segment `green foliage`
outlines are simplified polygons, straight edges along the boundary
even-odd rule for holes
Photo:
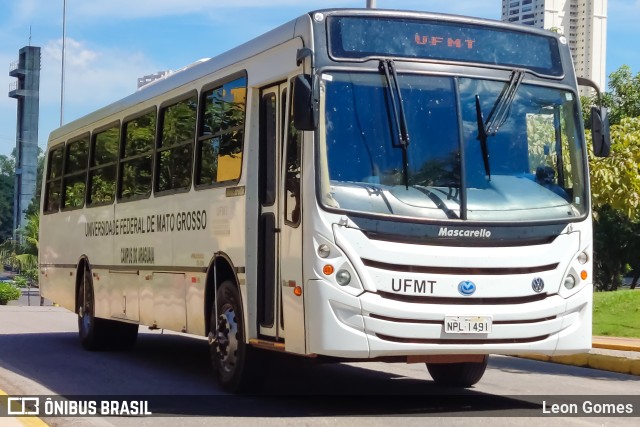
[[[590,159],[592,202],[595,209],[608,205],[615,209],[622,211],[630,220],[639,221],[640,219],[640,117],[635,118],[625,118],[617,125],[611,127],[612,148],[610,157],[604,158],[595,158],[592,154],[592,147],[589,143],[591,153]]]
[[[19,298],[21,294],[20,290],[13,285],[8,283],[0,282],[0,305],[6,305],[10,301],[15,300]]]
[[[17,288],[27,288],[29,284],[29,282],[27,278],[21,275],[18,275],[14,277],[14,283]]]
[[[44,155],[42,149],[38,148],[37,172],[36,173],[36,187],[34,197],[25,212],[27,216],[40,213],[41,192],[42,186],[42,181],[44,166]]]
[[[590,154],[589,158],[592,195],[592,203],[594,210],[594,280],[597,290],[614,290],[621,284],[621,275],[625,274],[630,266],[636,272],[640,272],[640,73],[633,76],[630,67],[625,65],[610,75],[609,82],[610,92],[603,94],[603,102],[610,110],[611,136],[612,145],[610,158],[597,158],[593,156],[592,146],[588,143]],[[584,120],[589,120],[590,106],[596,102],[593,98],[581,97]],[[588,134],[586,140],[590,142],[591,138]]]
[[[628,272],[628,265],[637,271],[640,267],[640,117],[634,118],[623,118],[619,124],[611,126],[612,148],[611,156],[607,158],[597,158],[590,156],[592,199],[595,214],[594,231],[594,282],[597,290],[615,290],[620,286],[622,275]]]
[[[631,69],[628,65],[623,65],[616,71],[610,74],[609,79],[609,85],[610,91],[603,95],[604,103],[610,110],[610,124],[618,124],[625,118],[636,117],[640,117],[640,72],[634,76]]]
[[[0,241],[3,241],[13,236],[13,201],[14,193],[15,171],[15,161],[12,157],[8,157],[4,155],[0,155]]]
[[[587,96],[580,96],[581,109],[584,122],[585,129],[590,129],[591,127],[590,123],[591,119],[591,107],[596,104],[595,99],[591,97]]]
[[[39,225],[39,214],[31,214],[27,216],[25,227],[19,230],[18,233],[22,239],[22,243],[16,240],[8,239],[0,244],[0,264],[9,265],[14,269],[20,271],[33,283],[37,283],[38,275],[38,247]]]
[[[622,290],[615,292],[598,293],[594,294],[593,323],[593,335],[623,337],[640,338],[640,292],[631,290]]]
[[[609,206],[605,206],[597,210],[597,217],[594,223],[594,284],[597,290],[602,291],[616,290],[622,283],[622,276],[626,273],[631,254],[638,244],[640,229],[637,223],[633,222],[619,210],[615,210]]]

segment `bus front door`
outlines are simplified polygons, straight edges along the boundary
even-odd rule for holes
[[[279,280],[279,256],[281,221],[278,192],[280,177],[278,172],[281,166],[283,123],[280,119],[283,115],[286,84],[278,84],[261,89],[260,110],[259,168],[259,206],[258,243],[258,324],[260,337],[266,339],[284,340],[284,329],[281,320],[282,316],[281,289],[277,284]]]
[[[287,94],[287,84],[283,83],[265,88],[261,91],[260,112],[259,191],[260,206],[258,235],[258,310],[259,332],[262,338],[284,342],[286,329],[286,351],[296,353],[306,353],[302,261],[302,218],[301,175],[302,133],[293,128]]]

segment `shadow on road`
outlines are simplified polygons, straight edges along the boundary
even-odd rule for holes
[[[265,365],[265,376],[263,386],[253,395],[235,396],[227,394],[218,388],[211,372],[207,341],[192,337],[154,333],[141,333],[136,347],[128,352],[86,352],[80,346],[75,332],[0,335],[0,366],[36,381],[56,394],[72,400],[95,398],[99,400],[111,395],[120,400],[147,400],[153,413],[157,415],[276,417],[384,415],[417,415],[421,414],[458,415],[462,412],[479,415],[538,415],[541,405],[533,399],[495,396],[470,390],[443,389],[432,382],[344,364],[321,364],[309,359],[277,355]]]

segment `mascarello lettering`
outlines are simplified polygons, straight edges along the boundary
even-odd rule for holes
[[[481,229],[456,229],[445,227],[441,227],[438,234],[438,237],[452,237],[475,238],[491,238],[491,231],[483,228]]]

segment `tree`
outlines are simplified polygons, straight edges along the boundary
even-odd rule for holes
[[[19,240],[8,239],[0,244],[0,263],[4,265],[9,265],[32,281],[37,281],[38,273],[38,248],[39,226],[39,214],[31,214],[27,216],[26,225],[17,232],[22,238],[22,244]]]
[[[27,217],[34,214],[38,214],[40,210],[41,191],[43,175],[44,165],[44,155],[42,149],[38,147],[37,171],[36,174],[36,186],[33,199],[25,211]]]
[[[610,91],[603,95],[604,104],[610,109],[610,121],[611,125],[620,123],[623,118],[627,118],[640,117],[640,72],[634,76],[631,69],[628,65],[623,65],[616,71],[610,74],[609,79],[609,85]]]
[[[623,118],[619,124],[611,127],[612,148],[610,157],[604,158],[596,158],[592,152],[592,148],[590,144],[590,159],[592,198],[593,207],[597,209],[608,205],[625,213],[627,217],[633,221],[640,221],[640,117],[633,118]]]
[[[13,157],[9,157],[5,155],[0,155],[0,242],[11,237],[13,234],[13,204],[15,175],[15,161]]]
[[[627,272],[627,265],[631,265],[635,271],[634,284],[640,277],[640,117],[634,118],[623,118],[619,124],[611,126],[612,151],[609,158],[597,158],[593,155],[590,143],[590,171],[592,195],[592,203],[595,214],[594,233],[595,283],[598,290],[615,290],[621,283],[621,276]]]

